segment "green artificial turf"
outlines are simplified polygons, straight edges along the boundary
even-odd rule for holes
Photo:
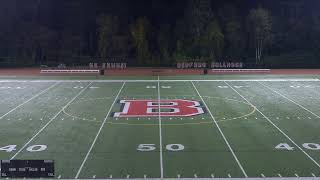
[[[15,78],[15,80],[26,79],[22,81],[16,81],[3,77],[0,83],[0,159],[52,159],[55,163],[55,178],[163,178],[260,177],[305,177],[320,176],[320,81],[303,80],[297,81],[252,81],[248,79],[291,78],[317,78],[315,76],[187,76],[185,77],[163,77],[159,79],[186,79],[186,81],[158,81],[158,77],[146,77],[140,78],[154,81],[140,82],[131,81],[125,82],[97,81],[93,78],[83,78],[90,81],[47,81],[47,79],[68,79],[63,77],[57,78],[36,78],[44,81],[33,81],[34,78]],[[123,105],[119,100],[157,100],[187,100],[198,101],[205,113],[188,117],[167,117],[163,116],[118,118],[113,114],[122,111]],[[149,151],[139,150],[139,146],[147,146],[153,149]],[[249,81],[222,81],[225,79],[247,79]],[[220,81],[196,81],[201,79],[220,79]],[[139,79],[136,77],[123,77],[115,79]]]

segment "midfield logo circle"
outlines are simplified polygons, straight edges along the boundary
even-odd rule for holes
[[[159,100],[161,101],[155,100],[121,100],[120,103],[123,104],[122,108],[122,112],[118,112],[114,113],[114,117],[155,117],[159,116],[159,106],[160,108],[160,115],[163,117],[187,117],[199,115],[204,113],[204,109],[200,106],[200,102],[199,101],[189,100],[182,100],[178,99],[176,100]]]

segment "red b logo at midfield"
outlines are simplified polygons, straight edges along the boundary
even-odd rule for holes
[[[159,116],[159,107],[161,108],[160,115],[163,117],[186,117],[198,115],[204,113],[204,111],[202,107],[200,107],[200,103],[198,101],[188,100],[159,100],[161,101],[155,100],[121,100],[120,103],[124,104],[123,108],[121,112],[114,113],[114,117],[155,117]],[[160,101],[160,106],[159,104]]]

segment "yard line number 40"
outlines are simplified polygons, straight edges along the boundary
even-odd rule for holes
[[[38,152],[43,151],[47,149],[47,146],[45,145],[33,145],[28,147],[27,146],[26,151],[31,152]],[[8,146],[0,147],[0,151],[11,152],[18,150],[16,149],[17,145],[6,145]]]
[[[276,147],[275,145],[275,149],[281,150],[285,150],[290,151],[294,150],[295,147],[291,146],[287,143],[282,143],[278,144]],[[320,150],[320,144],[314,143],[305,143],[301,145],[303,146],[303,148],[310,150]]]

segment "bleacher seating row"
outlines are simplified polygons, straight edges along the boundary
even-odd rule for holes
[[[242,73],[266,73],[270,72],[270,69],[211,69],[210,71],[213,73],[239,73],[237,72]]]
[[[100,72],[99,70],[95,70],[79,69],[61,69],[63,70],[55,69],[52,69],[48,70],[41,70],[40,73],[45,74],[99,74]]]
[[[196,75],[207,74],[224,74],[222,73],[228,74],[257,73],[270,73],[271,69],[207,69],[209,70],[203,69],[168,69],[140,68],[129,68],[127,69],[111,69],[107,70],[89,69],[43,69],[39,72],[42,74],[51,75],[69,75],[73,74],[80,75],[100,75],[98,74],[105,75],[167,75],[192,74]]]

